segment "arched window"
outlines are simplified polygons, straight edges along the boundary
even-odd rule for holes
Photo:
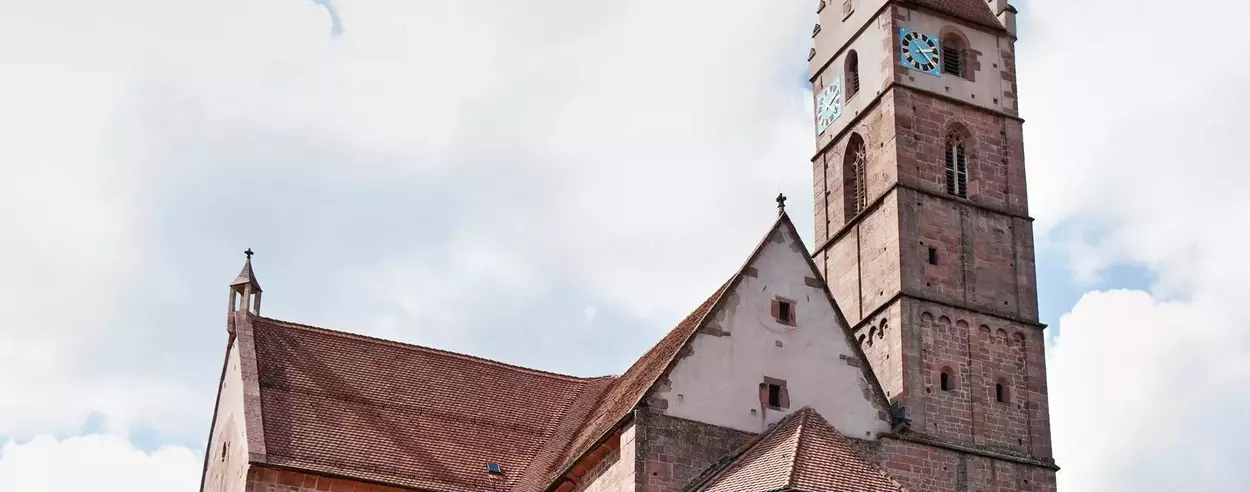
[[[848,99],[856,94],[860,88],[860,84],[858,62],[858,56],[856,51],[852,50],[846,55],[845,65],[846,83],[845,92]]]
[[[866,207],[867,203],[866,176],[866,150],[863,138],[856,133],[851,135],[843,162],[845,219],[848,222]]]
[[[967,61],[967,50],[964,42],[958,35],[952,34],[948,34],[941,39],[942,73],[953,75],[966,79]]]
[[[968,179],[967,162],[967,145],[964,135],[958,131],[951,131],[947,136],[945,146],[946,176],[946,185],[947,193],[953,195],[961,197],[967,197],[967,183]]]
[[[954,384],[953,377],[949,368],[943,368],[940,374],[940,387],[942,391],[954,391]]]

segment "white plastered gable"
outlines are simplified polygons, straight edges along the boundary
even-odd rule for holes
[[[651,400],[669,416],[756,433],[763,432],[790,413],[806,406],[813,408],[845,436],[871,440],[890,430],[888,403],[849,331],[788,217],[782,216],[735,278],[651,393]],[[781,406],[770,406],[767,384],[784,385]],[[778,302],[792,302],[793,322],[778,321]]]

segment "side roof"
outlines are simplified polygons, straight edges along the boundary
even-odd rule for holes
[[[745,492],[787,490],[806,492],[841,492],[853,490],[867,492],[905,492],[904,488],[878,467],[860,456],[850,441],[842,435],[811,407],[805,407],[781,420],[767,433],[743,449],[730,461],[706,473],[704,478],[691,485],[688,492]]]
[[[253,316],[250,325],[255,341],[260,406],[265,447],[263,463],[411,488],[453,492],[497,489],[501,479],[510,491],[531,466],[550,460],[540,452],[570,418],[578,419],[577,409],[594,405],[613,378],[584,379],[514,366],[475,357]],[[487,473],[488,462],[502,466],[502,477]]]

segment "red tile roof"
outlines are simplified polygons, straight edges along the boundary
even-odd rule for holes
[[[843,436],[813,409],[806,407],[788,416],[742,452],[731,462],[689,490],[704,492],[750,492],[780,490],[793,490],[805,492],[905,492],[903,487],[857,453],[849,440]]]
[[[620,377],[580,378],[534,370],[455,353],[259,317],[252,318],[267,463],[395,485],[450,492],[489,490],[536,492],[545,489],[628,416],[696,330],[731,281],[690,314]],[[505,472],[501,479],[485,473],[488,461],[500,464]]]
[[[539,451],[564,428],[574,425],[610,384],[612,378],[585,379],[527,369],[464,355],[262,318],[252,318],[267,463],[433,491],[511,490],[530,466],[551,461]],[[504,473],[501,479],[487,474],[487,462],[500,463]]]
[[[909,2],[943,13],[976,23],[980,25],[998,30],[1005,30],[996,17],[997,12],[992,12],[988,4],[983,0],[909,0]]]

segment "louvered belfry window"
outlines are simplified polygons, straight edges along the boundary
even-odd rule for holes
[[[956,43],[949,39],[942,42],[942,64],[944,73],[963,77],[963,51],[957,42]]]
[[[848,223],[853,217],[865,209],[867,204],[866,173],[867,162],[866,155],[866,149],[862,137],[858,134],[852,134],[847,147],[843,168],[845,179],[844,195],[845,213],[845,219]]]
[[[947,193],[953,195],[961,197],[967,197],[967,183],[968,179],[966,143],[963,135],[958,132],[952,132],[947,136],[945,148],[946,176],[946,183]]]
[[[941,40],[940,44],[942,72],[946,74],[954,75],[959,77],[966,78],[965,71],[968,68],[966,63],[967,51],[965,43],[961,37],[955,34],[946,34]]]

